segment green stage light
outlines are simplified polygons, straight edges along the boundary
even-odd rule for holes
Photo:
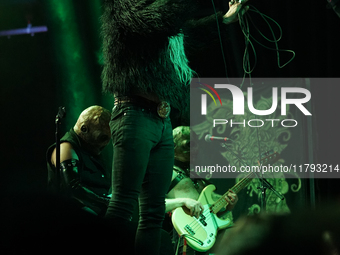
[[[100,86],[95,84],[88,57],[84,43],[84,39],[80,27],[82,25],[77,22],[76,7],[73,1],[65,0],[50,0],[46,3],[46,7],[50,20],[50,25],[49,29],[53,43],[53,50],[56,62],[57,74],[57,92],[58,104],[65,106],[67,114],[65,127],[72,127],[82,110],[95,103],[95,95],[100,93]]]

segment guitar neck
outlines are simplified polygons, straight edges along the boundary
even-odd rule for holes
[[[251,181],[254,177],[255,173],[251,172],[247,175],[236,184],[231,189],[234,193],[238,193],[240,191],[251,182]],[[276,152],[270,153],[270,151],[264,153],[265,157],[261,159],[258,163],[259,165],[264,164],[269,164],[277,162],[279,158],[279,154]],[[226,193],[222,195],[222,197],[217,200],[210,208],[212,212],[216,214],[218,212],[225,206],[229,203],[224,199],[226,198],[229,191],[226,192]]]
[[[249,184],[254,177],[254,173],[252,172],[247,175],[231,188],[231,190],[235,193],[236,193],[240,192],[243,188]],[[211,207],[211,211],[216,214],[218,212],[225,206],[226,206],[228,202],[225,200],[225,196],[226,198],[229,191],[226,192],[226,193],[222,195],[222,197],[217,200]]]
[[[247,175],[231,188],[232,191],[237,194],[239,192],[246,186],[249,184],[254,177],[255,174],[252,172]],[[223,196],[223,197],[227,195],[228,192],[226,192]]]

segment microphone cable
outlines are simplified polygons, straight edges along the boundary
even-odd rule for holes
[[[284,67],[290,63],[295,57],[295,53],[293,50],[283,49],[279,49],[278,43],[282,38],[282,29],[278,22],[269,16],[262,13],[256,8],[252,5],[246,5],[250,7],[245,13],[243,8],[239,11],[238,16],[240,27],[245,39],[245,50],[244,50],[242,66],[244,74],[242,83],[240,84],[240,88],[242,88],[246,76],[248,75],[250,79],[250,85],[251,83],[251,74],[254,70],[257,64],[257,54],[254,46],[253,41],[257,43],[264,48],[271,50],[276,51],[277,57],[277,64],[280,69]],[[215,5],[214,0],[212,0],[212,5],[215,15],[218,34],[224,67],[226,77],[229,81],[227,64],[226,62],[221,33],[218,17]],[[271,33],[272,39],[264,35],[254,22],[251,17],[250,12],[260,15],[262,19],[267,25]],[[266,40],[267,42],[274,43],[274,48],[265,45],[260,42],[250,33],[250,24],[253,26],[260,36]],[[280,52],[288,52],[292,54],[291,58],[283,64],[281,64],[280,56]],[[274,23],[279,30],[279,34],[278,39],[275,33],[270,22]],[[251,65],[250,60],[250,49],[253,53],[254,59],[254,63],[255,64]]]
[[[269,50],[276,51],[277,59],[277,65],[280,69],[284,67],[290,63],[294,59],[296,54],[293,50],[283,49],[279,49],[278,43],[282,38],[283,33],[281,27],[277,21],[267,15],[263,14],[256,8],[252,5],[248,5],[249,7],[248,11],[243,14],[240,13],[238,14],[240,27],[245,39],[245,49],[243,57],[243,68],[244,74],[242,83],[239,88],[242,88],[246,75],[248,75],[250,79],[250,85],[251,83],[251,74],[254,70],[257,64],[257,54],[254,46],[253,41],[255,42],[264,48]],[[258,14],[266,24],[269,29],[272,38],[270,38],[263,33],[256,25],[251,17],[250,12]],[[263,44],[250,33],[250,25],[252,25],[261,37],[266,41],[270,43],[274,43],[274,47],[270,47]],[[292,54],[291,58],[283,64],[281,65],[280,52],[287,52]],[[279,36],[277,37],[274,32],[274,30],[270,22],[274,23],[274,25],[278,28],[279,32]],[[252,51],[254,59],[253,66],[250,62],[250,51]]]
[[[214,2],[214,0],[212,0],[212,4],[216,19],[217,28],[219,39],[219,40],[221,51],[224,67],[225,74],[228,81],[229,82],[228,72],[227,67],[227,65],[224,52],[222,40],[220,29],[220,27],[217,13],[216,8]]]

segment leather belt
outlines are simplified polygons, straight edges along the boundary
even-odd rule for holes
[[[171,108],[169,103],[165,101],[161,101],[160,104],[142,97],[136,96],[132,97],[126,96],[115,97],[114,105],[116,105],[126,103],[132,103],[153,111],[157,112],[158,116],[164,119],[168,117],[170,114]]]

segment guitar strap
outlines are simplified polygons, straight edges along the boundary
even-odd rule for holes
[[[187,242],[185,238],[183,238],[184,245],[183,246],[183,251],[182,255],[186,255],[187,247]]]
[[[182,172],[182,169],[176,166],[175,167],[174,165],[173,170],[177,172],[177,176],[173,179],[171,183],[167,193],[169,193],[181,180],[185,178],[185,176]]]
[[[186,171],[179,167],[175,165],[174,164],[173,169],[176,173],[177,171],[177,176],[172,180],[169,188],[167,193],[168,193],[183,179],[187,177],[193,177],[192,180],[197,190],[198,188],[198,180],[202,181],[205,187],[206,186],[212,183],[206,179],[201,178],[201,177],[194,172],[189,171],[189,169],[186,170]]]

